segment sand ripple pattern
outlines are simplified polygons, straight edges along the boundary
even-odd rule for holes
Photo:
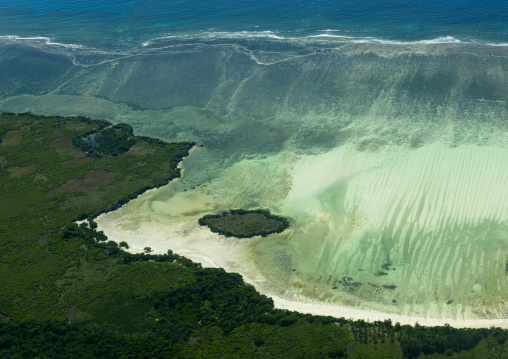
[[[329,224],[329,231],[316,269],[327,284],[341,288],[339,281],[346,276],[363,284],[353,292],[365,301],[380,300],[388,307],[392,303],[402,303],[401,312],[421,315],[448,316],[478,315],[483,317],[505,315],[506,308],[501,304],[507,295],[506,278],[506,258],[508,251],[508,203],[503,199],[508,197],[508,151],[490,147],[468,146],[449,148],[439,145],[432,145],[415,151],[382,157],[378,161],[366,160],[362,153],[342,151],[334,167],[342,172],[328,187],[345,192],[343,203],[338,202],[330,206],[323,201],[322,210],[336,212]],[[386,289],[391,285],[397,288]]]

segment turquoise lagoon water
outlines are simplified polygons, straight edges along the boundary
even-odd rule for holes
[[[0,110],[62,115],[83,115],[131,124],[137,133],[170,141],[191,140],[201,145],[186,161],[184,178],[139,203],[122,209],[111,222],[101,221],[102,228],[150,242],[147,226],[168,237],[184,241],[224,241],[203,232],[195,223],[201,215],[231,208],[266,208],[291,218],[292,226],[286,233],[233,245],[248,265],[231,261],[229,267],[247,276],[252,275],[288,294],[292,293],[318,301],[405,314],[444,318],[503,318],[508,314],[506,272],[508,245],[508,125],[508,10],[505,2],[442,1],[218,1],[211,3],[202,1],[0,1]],[[159,241],[150,247],[165,249]]]

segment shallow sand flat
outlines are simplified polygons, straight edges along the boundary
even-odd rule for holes
[[[240,273],[261,292],[273,297],[278,307],[313,313],[373,320],[391,318],[402,323],[438,324],[449,323],[458,326],[477,326],[504,325],[506,288],[505,268],[508,238],[505,223],[508,218],[508,206],[498,198],[506,198],[508,171],[506,150],[492,147],[464,146],[453,148],[435,144],[411,151],[388,151],[376,154],[358,152],[352,146],[342,146],[323,154],[302,156],[286,153],[262,159],[242,160],[225,171],[221,177],[193,190],[166,196],[167,188],[147,193],[115,212],[102,215],[96,220],[111,240],[128,242],[132,251],[140,251],[147,246],[162,254],[169,249],[203,264]],[[284,233],[263,238],[238,240],[219,236],[198,225],[196,220],[206,213],[244,206],[253,201],[293,219],[293,226]],[[361,283],[357,287],[349,286],[354,282]]]
[[[302,218],[300,233],[293,233],[283,246],[292,269],[287,268],[274,275],[266,271],[271,280],[280,282],[276,276],[283,277],[285,272],[288,285],[293,285],[292,290],[309,297],[319,293],[318,299],[326,302],[338,300],[346,304],[413,316],[459,318],[506,317],[506,276],[505,271],[508,235],[506,224],[508,216],[505,198],[508,189],[505,180],[508,176],[505,150],[491,147],[465,146],[450,149],[437,143],[414,151],[386,153],[374,156],[342,149],[334,153],[336,173],[330,173],[327,155],[303,159],[299,169],[295,170],[292,189],[288,196],[283,214],[307,215],[310,219]],[[276,249],[274,244],[264,241],[259,251],[268,254],[260,268],[267,268],[269,263],[279,260],[268,249]],[[359,283],[358,287],[351,288],[350,283]],[[314,246],[305,245],[311,239]]]

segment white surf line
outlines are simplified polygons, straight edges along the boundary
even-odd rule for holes
[[[124,55],[106,51],[102,51],[97,49],[87,49],[82,45],[77,45],[74,47],[48,41],[43,44],[48,45],[54,45],[66,48],[78,49],[82,49],[93,54],[99,54],[113,56],[118,56],[110,59],[91,64],[84,64],[77,61],[75,53],[58,52],[71,59],[72,65],[86,68],[93,67],[138,56],[146,56],[157,55],[152,52],[178,47],[188,46],[190,44],[181,44],[171,45],[155,48],[149,48],[141,50],[143,48],[138,48],[131,50],[127,50]],[[223,47],[228,46],[250,57],[256,64],[266,66],[301,58],[317,54],[315,50],[311,53],[303,55],[296,55],[272,62],[261,62],[252,52],[252,51],[240,45],[234,44],[208,44],[200,42],[198,43],[193,43],[194,46],[198,45],[212,47]],[[49,52],[37,43],[29,43],[23,42],[24,45],[33,47],[45,52]],[[175,51],[170,53],[187,53],[196,52],[196,50],[184,50],[180,51]],[[27,38],[19,39],[9,37],[8,40],[15,40],[42,39],[42,37],[34,38]],[[0,41],[2,38],[0,35]],[[208,40],[214,40],[212,38]]]
[[[30,41],[37,41],[42,42],[47,45],[54,46],[65,47],[63,48],[80,49],[85,47],[83,45],[75,44],[68,44],[55,42],[54,43],[50,37],[42,36],[23,37],[16,35],[0,35],[0,40],[15,41],[21,41],[25,40]]]
[[[88,49],[82,45],[52,43],[50,38],[43,37],[25,38],[16,38],[6,34],[3,38],[13,41],[26,40],[38,40],[49,39],[44,44],[30,43],[23,42],[23,44],[48,52],[42,46],[47,45],[51,45],[57,48],[70,48],[74,50],[78,49],[95,54],[100,54],[112,56],[119,56],[112,59],[105,60],[92,64],[83,64],[77,61],[76,57],[73,53],[59,52],[71,59],[73,65],[85,68],[97,66],[137,56],[143,56],[156,55],[150,52],[158,51],[175,47],[190,45],[186,44],[167,45],[162,47],[143,49],[145,43],[140,47],[130,50],[125,51],[124,55],[112,52],[95,49]],[[361,38],[357,39],[344,37],[343,41],[336,41],[346,45],[397,45],[401,47],[411,47],[410,52],[418,45],[447,45],[460,44],[465,45],[469,44],[478,45],[487,45],[482,43],[468,42],[431,42],[434,40],[423,40],[420,42],[405,42],[376,39],[367,41]],[[278,61],[268,62],[262,62],[248,49],[240,45],[234,44],[210,44],[199,42],[191,45],[212,46],[229,46],[234,48],[239,52],[243,53],[250,57],[257,65],[268,66],[309,56],[320,54],[315,50],[308,54],[290,56]],[[287,38],[279,39],[266,37],[267,40],[305,41],[305,39],[309,40],[318,41],[322,37],[324,42],[324,35],[314,35],[302,38]],[[222,38],[204,38],[203,41],[219,40]],[[337,50],[342,49],[342,47],[332,47],[327,50]],[[174,53],[196,52],[194,51],[175,51]],[[508,44],[499,44],[495,46],[508,46]],[[226,39],[235,39],[233,38],[223,38]],[[2,36],[0,34],[0,41]]]

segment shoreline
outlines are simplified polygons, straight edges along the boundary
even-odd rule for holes
[[[422,326],[443,326],[446,324],[456,328],[489,328],[493,326],[508,329],[508,319],[453,319],[429,318],[396,314],[372,310],[359,309],[338,304],[332,304],[318,301],[291,293],[287,296],[275,293],[271,290],[264,287],[260,281],[250,277],[244,273],[240,273],[246,283],[253,285],[257,291],[273,300],[275,308],[280,309],[284,309],[301,313],[324,316],[329,316],[354,320],[363,320],[367,322],[382,321],[390,319],[394,323],[398,322],[402,325],[410,325],[414,326],[417,323]],[[204,253],[189,253],[183,255],[194,261],[201,261],[202,267],[219,267],[215,261]],[[223,268],[229,272],[231,271],[227,268]]]
[[[493,326],[508,329],[508,319],[453,319],[429,318],[388,313],[374,310],[359,309],[338,304],[332,304],[318,301],[291,293],[287,296],[275,293],[273,290],[267,289],[259,279],[252,278],[244,273],[240,273],[246,283],[253,285],[257,291],[266,296],[272,298],[275,308],[280,309],[284,309],[301,313],[324,316],[329,316],[354,320],[363,320],[367,322],[382,321],[390,319],[394,323],[398,322],[402,325],[410,325],[414,326],[417,323],[422,326],[443,326],[446,324],[456,328],[489,328]],[[194,261],[201,261],[202,267],[220,267],[214,260],[204,253],[189,252],[182,255]],[[228,272],[233,271],[223,267]]]
[[[121,207],[114,210],[112,211],[115,211],[120,210],[119,209],[146,194],[148,194],[160,189],[161,188],[168,186],[182,178],[183,174],[184,174],[183,161],[191,155],[198,146],[195,143],[188,151],[188,152],[187,156],[183,157],[179,163],[177,164],[176,168],[180,169],[180,174],[179,176],[172,179],[162,186],[158,187],[151,188],[140,194],[135,198],[126,203]]]
[[[444,319],[434,318],[414,317],[403,315],[391,314],[383,312],[358,309],[350,307],[343,306],[324,303],[300,302],[285,299],[277,296],[264,294],[273,298],[276,307],[280,309],[286,309],[308,314],[338,317],[343,317],[346,319],[359,320],[363,320],[367,322],[382,321],[390,319],[394,323],[398,322],[402,325],[408,324],[413,326],[417,323],[422,326],[443,326],[446,324],[456,328],[482,328],[499,327],[504,329],[508,329],[508,319]]]
[[[268,281],[247,265],[244,266],[242,271],[230,258],[238,255],[236,263],[241,262],[241,253],[231,246],[229,253],[222,252],[220,247],[225,248],[224,244],[211,243],[207,245],[201,240],[192,243],[182,243],[179,247],[178,243],[179,237],[166,242],[169,249],[176,253],[201,264],[204,268],[222,268],[228,272],[233,272],[241,274],[245,282],[254,286],[258,292],[274,300],[274,307],[278,309],[284,309],[312,315],[329,316],[351,320],[363,320],[367,322],[390,320],[394,323],[398,322],[402,325],[413,325],[417,324],[423,326],[443,326],[447,324],[456,328],[489,328],[493,326],[508,329],[508,319],[475,319],[429,318],[388,313],[374,310],[369,310],[317,301],[307,297],[300,296],[294,293],[284,293],[284,288],[275,288],[273,283]],[[131,253],[143,253],[142,249],[149,241],[138,242],[131,237],[127,239],[130,247],[127,251]],[[166,250],[153,250],[150,254],[165,254]],[[156,238],[152,243],[160,243]]]
[[[100,213],[92,219],[95,221],[99,218],[109,213],[115,212],[120,210],[127,205],[135,200],[137,200],[144,196],[148,195],[153,193],[161,188],[168,186],[180,179],[184,175],[184,170],[182,166],[184,160],[191,155],[192,152],[198,147],[195,143],[188,151],[187,156],[183,157],[179,163],[177,164],[176,168],[180,169],[180,175],[172,179],[165,184],[161,186],[150,188],[141,193],[139,193],[136,197],[121,205],[120,207],[112,209],[111,208],[105,211]],[[74,222],[79,225],[84,222],[88,222],[88,219],[80,220]]]

